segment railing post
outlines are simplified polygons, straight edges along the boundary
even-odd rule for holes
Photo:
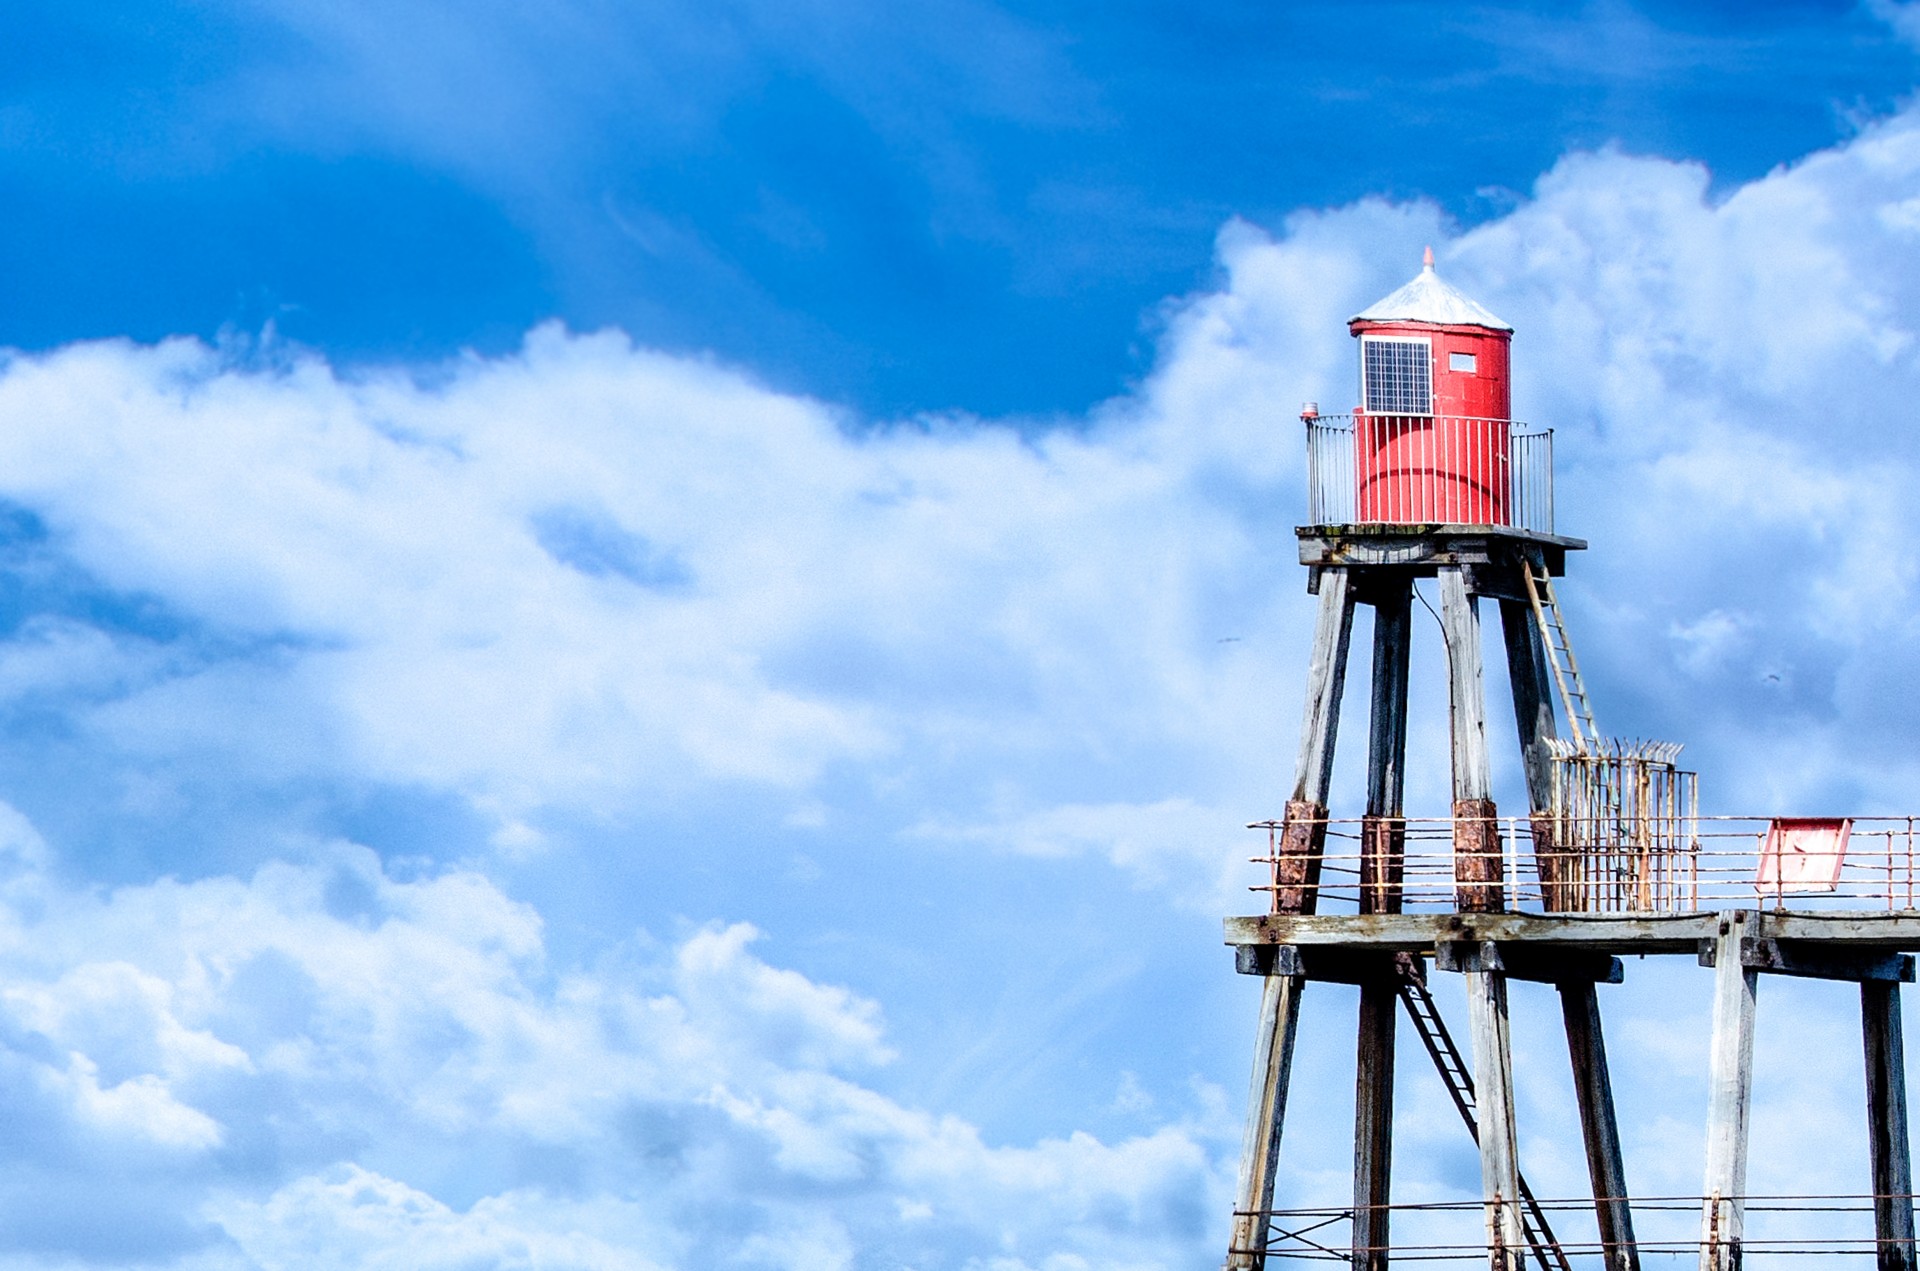
[[[1552,457],[1552,430],[1548,429],[1539,434],[1543,439],[1542,448],[1544,455],[1542,466],[1544,473],[1545,512],[1544,525],[1539,527],[1542,533],[1554,534],[1555,514]]]

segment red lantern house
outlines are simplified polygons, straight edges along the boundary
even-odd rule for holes
[[[1513,328],[1437,276],[1429,248],[1420,275],[1350,320],[1350,332],[1360,341],[1361,405],[1355,412],[1356,519],[1362,523],[1513,525],[1509,349]]]

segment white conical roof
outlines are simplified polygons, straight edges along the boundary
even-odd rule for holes
[[[1350,321],[1400,322],[1408,321],[1450,325],[1471,325],[1512,332],[1514,328],[1437,276],[1429,248],[1421,274],[1407,284],[1355,315]]]

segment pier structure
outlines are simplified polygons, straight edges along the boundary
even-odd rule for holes
[[[1307,406],[1310,523],[1298,529],[1300,558],[1318,606],[1294,781],[1282,816],[1255,824],[1266,836],[1262,911],[1226,921],[1237,969],[1263,982],[1249,1104],[1226,1269],[1252,1271],[1305,1258],[1382,1271],[1394,1263],[1393,1081],[1402,1011],[1478,1146],[1482,1187],[1476,1238],[1419,1250],[1420,1263],[1453,1257],[1501,1271],[1588,1266],[1637,1271],[1645,1254],[1697,1251],[1701,1271],[1731,1271],[1759,1253],[1792,1251],[1748,1236],[1746,1183],[1757,989],[1764,975],[1811,977],[1858,985],[1867,1098],[1870,1239],[1855,1247],[1881,1268],[1916,1271],[1899,985],[1913,980],[1920,921],[1915,905],[1914,818],[1712,818],[1698,813],[1695,775],[1679,768],[1676,744],[1614,741],[1600,735],[1553,584],[1585,542],[1555,533],[1550,433],[1510,419],[1509,327],[1435,275],[1430,254],[1420,276],[1351,321],[1361,349],[1360,408],[1342,417]],[[1621,983],[1627,956],[1690,956],[1713,974],[1709,1088],[1701,1194],[1652,1207],[1698,1206],[1698,1237],[1639,1236],[1608,1065],[1598,986]],[[1352,1203],[1318,1210],[1275,1204],[1302,993],[1316,979],[1358,986]],[[1507,983],[1514,978],[1556,986],[1592,1193],[1581,1200],[1596,1238],[1570,1242],[1554,1232],[1566,1203],[1533,1195],[1517,1154]],[[1411,603],[1425,580],[1437,587],[1448,688],[1452,798],[1448,816],[1409,819],[1404,808]],[[1365,813],[1336,820],[1327,805],[1356,608],[1372,610]],[[1481,622],[1497,607],[1528,808],[1503,816],[1492,794]],[[1468,1005],[1464,1052],[1427,989],[1433,973],[1461,975]]]

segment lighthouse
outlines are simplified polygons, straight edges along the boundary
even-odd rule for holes
[[[1407,1002],[1416,1024],[1437,1018],[1424,991],[1425,961],[1436,945],[1381,946],[1364,939],[1444,876],[1446,909],[1457,915],[1502,915],[1514,898],[1517,843],[1502,828],[1491,782],[1480,629],[1482,600],[1499,604],[1537,857],[1554,878],[1561,876],[1552,820],[1556,694],[1584,755],[1592,726],[1551,583],[1584,542],[1554,533],[1550,433],[1511,420],[1510,352],[1513,328],[1437,275],[1430,250],[1414,280],[1354,315],[1359,404],[1349,415],[1323,416],[1313,403],[1301,411],[1308,441],[1310,522],[1296,531],[1318,612],[1294,782],[1283,819],[1267,822],[1270,913],[1234,938],[1238,968],[1264,977],[1262,1021],[1228,1268],[1249,1271],[1266,1267],[1274,1181],[1300,995],[1312,978],[1360,985],[1352,1263],[1376,1271],[1387,1266],[1396,1000]],[[1479,1143],[1493,1271],[1516,1271],[1535,1233],[1522,1206],[1514,1133],[1504,965],[1466,949],[1455,963],[1468,980]],[[1452,816],[1445,821],[1447,859],[1418,861],[1417,883],[1409,879],[1408,821],[1403,809],[1412,597],[1426,580],[1437,582],[1448,682]],[[1373,613],[1367,799],[1354,857],[1333,867],[1352,883],[1357,915],[1320,914],[1328,852],[1328,797],[1354,615],[1361,606]],[[1598,1188],[1609,1245],[1632,1246],[1630,1222],[1609,1177]],[[1611,1102],[1595,1112],[1597,1133],[1612,1136]],[[1317,932],[1311,943],[1288,940],[1303,924]],[[1465,1073],[1465,1057],[1455,1053],[1443,1069]]]
[[[1429,248],[1419,276],[1353,317],[1348,327],[1359,343],[1360,404],[1355,412],[1357,441],[1357,519],[1364,522],[1510,525],[1510,348],[1513,328],[1437,276]]]
[[[1741,1271],[1747,1252],[1868,1254],[1880,1271],[1918,1271],[1899,986],[1913,982],[1920,941],[1920,817],[1702,817],[1693,774],[1677,767],[1677,744],[1609,739],[1599,732],[1554,586],[1584,543],[1555,527],[1551,431],[1512,418],[1512,327],[1439,276],[1430,251],[1417,277],[1352,316],[1358,402],[1343,416],[1305,407],[1309,515],[1295,533],[1317,611],[1293,781],[1282,817],[1261,821],[1264,911],[1226,919],[1237,971],[1262,979],[1261,1005],[1227,1271],[1265,1271],[1270,1259],[1316,1258],[1387,1271],[1395,1257],[1477,1263],[1494,1271],[1641,1271],[1643,1253],[1694,1253],[1690,1238],[1637,1232],[1601,1023],[1600,986],[1623,983],[1625,959],[1674,954],[1712,969],[1712,997],[1702,1189],[1697,1250],[1701,1271]],[[1813,1241],[1750,1229],[1746,1174],[1758,982],[1782,974],[1858,988],[1866,1075],[1868,1191],[1854,1197],[1773,1197],[1753,1212],[1763,1225],[1798,1204],[1827,1223],[1842,1199],[1858,1203],[1858,1224]],[[1302,994],[1313,983],[1357,987],[1352,1194],[1327,1208],[1274,1203]],[[1559,998],[1591,1192],[1578,1198],[1537,1198],[1520,1168],[1507,982],[1550,984]],[[1480,1160],[1480,1198],[1397,1204],[1391,1193],[1397,1008],[1401,1007],[1471,1136]],[[1404,807],[1412,600],[1435,589],[1447,691],[1448,816],[1409,817]],[[1365,813],[1337,819],[1327,807],[1353,626],[1357,611],[1371,613]],[[1481,619],[1497,606],[1527,808],[1500,811],[1491,781]],[[1459,975],[1468,1011],[1465,1049],[1443,1022],[1428,980],[1435,973]],[[1672,1222],[1673,1197],[1644,1208],[1650,1227]]]

